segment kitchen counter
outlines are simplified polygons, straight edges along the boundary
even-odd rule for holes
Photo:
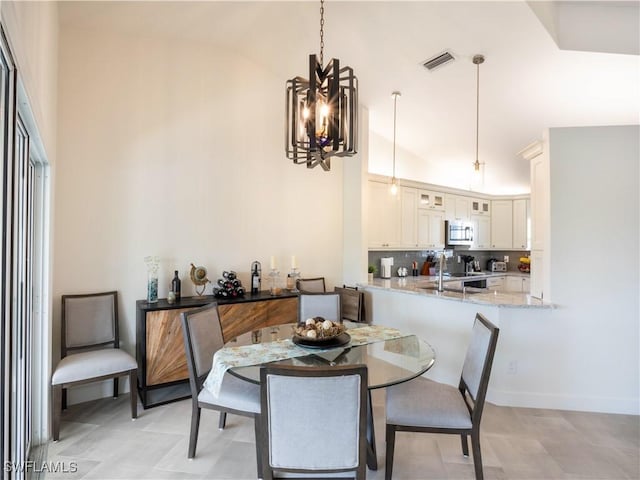
[[[525,293],[488,291],[487,289],[467,288],[462,291],[448,291],[438,292],[437,287],[438,276],[411,276],[403,278],[395,277],[388,279],[377,278],[367,284],[361,285],[361,287],[374,290],[383,290],[442,299],[452,301],[506,308],[555,308],[552,304],[533,297]],[[528,276],[529,274],[517,272],[480,272],[466,277],[454,277],[444,276],[445,288],[447,287],[447,283],[474,280],[480,280],[494,277],[515,276]]]

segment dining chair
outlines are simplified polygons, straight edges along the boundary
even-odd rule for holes
[[[307,478],[311,476],[324,478],[336,474],[341,478],[366,479],[366,426],[368,373],[366,365],[323,367],[303,367],[268,365],[261,368],[261,391],[262,427],[261,431],[263,479],[268,480],[275,478],[303,476]]]
[[[314,294],[300,294],[298,298],[298,322],[302,324],[306,319],[318,316],[337,322],[342,322],[341,307],[341,299],[339,293],[316,293]]]
[[[458,387],[431,381],[422,377],[388,388],[386,392],[386,461],[385,480],[391,480],[392,474],[396,431],[456,434],[461,435],[462,452],[464,456],[468,456],[467,436],[471,436],[474,466],[476,480],[483,480],[483,473],[480,444],[480,424],[492,365],[498,337],[499,329],[478,312],[474,322],[471,339],[466,355]]]
[[[131,419],[137,418],[137,363],[135,358],[119,347],[118,308],[117,291],[71,295],[61,295],[61,359],[55,369],[51,379],[53,403],[52,421],[53,441],[59,440],[61,410],[67,407],[66,397],[67,389],[74,386],[104,380],[113,379],[113,397],[117,399],[119,377],[128,375],[131,401]]]
[[[296,287],[300,292],[305,293],[322,293],[326,292],[325,281],[324,277],[319,277],[315,278],[301,278],[296,281]]]
[[[215,396],[202,386],[212,366],[215,353],[224,346],[224,343],[217,302],[202,307],[186,311],[181,314],[181,319],[192,401],[192,410],[189,445],[188,450],[188,458],[195,458],[201,412],[202,408],[220,411],[219,422],[219,428],[224,429],[226,422],[226,414],[230,413],[254,418],[256,439],[258,439],[260,408],[260,389],[258,385],[240,379],[230,374],[225,374],[219,394]],[[256,442],[258,469],[258,477],[260,474],[260,444]]]
[[[342,321],[346,320],[358,323],[366,322],[366,318],[364,310],[364,292],[358,290],[358,287],[350,287],[345,286],[341,287],[334,287],[334,292],[340,294],[341,304],[341,317]]]

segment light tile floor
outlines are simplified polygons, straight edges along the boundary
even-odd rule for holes
[[[191,410],[190,399],[140,411],[137,421],[130,420],[128,398],[126,394],[117,399],[107,399],[71,406],[62,416],[60,441],[48,444],[48,462],[76,462],[77,472],[47,474],[45,478],[76,479],[256,479],[253,420],[228,414],[227,427],[223,432],[217,429],[218,413],[203,410],[196,458],[190,461],[186,458]],[[640,479],[640,417],[634,416],[503,407],[486,404],[482,425],[482,448],[485,479],[600,479],[605,480]],[[393,479],[474,479],[472,459],[461,456],[459,436],[397,433]],[[374,393],[374,408],[378,453],[379,471],[367,471],[367,479],[384,479],[384,395],[382,391]]]

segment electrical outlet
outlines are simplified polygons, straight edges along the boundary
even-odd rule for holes
[[[515,360],[510,360],[507,367],[507,374],[509,374],[513,375],[517,374],[518,366],[517,361]]]
[[[509,257],[508,255],[504,255],[504,260],[502,261],[506,262],[509,262]]]
[[[457,257],[457,263],[461,263],[461,257],[459,254]]]

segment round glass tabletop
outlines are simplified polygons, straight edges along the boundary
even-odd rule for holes
[[[401,337],[353,347],[350,342],[345,345],[327,350],[308,349],[308,355],[274,362],[281,365],[316,366],[365,364],[368,368],[369,382],[369,389],[381,388],[407,381],[422,374],[431,368],[435,361],[435,352],[429,344],[414,335]],[[269,342],[282,339],[292,339],[295,323],[268,327],[241,335],[224,345],[227,346],[238,346]],[[235,367],[228,371],[240,378],[260,384],[260,365],[253,366]],[[365,325],[346,322],[348,334],[350,329]]]

